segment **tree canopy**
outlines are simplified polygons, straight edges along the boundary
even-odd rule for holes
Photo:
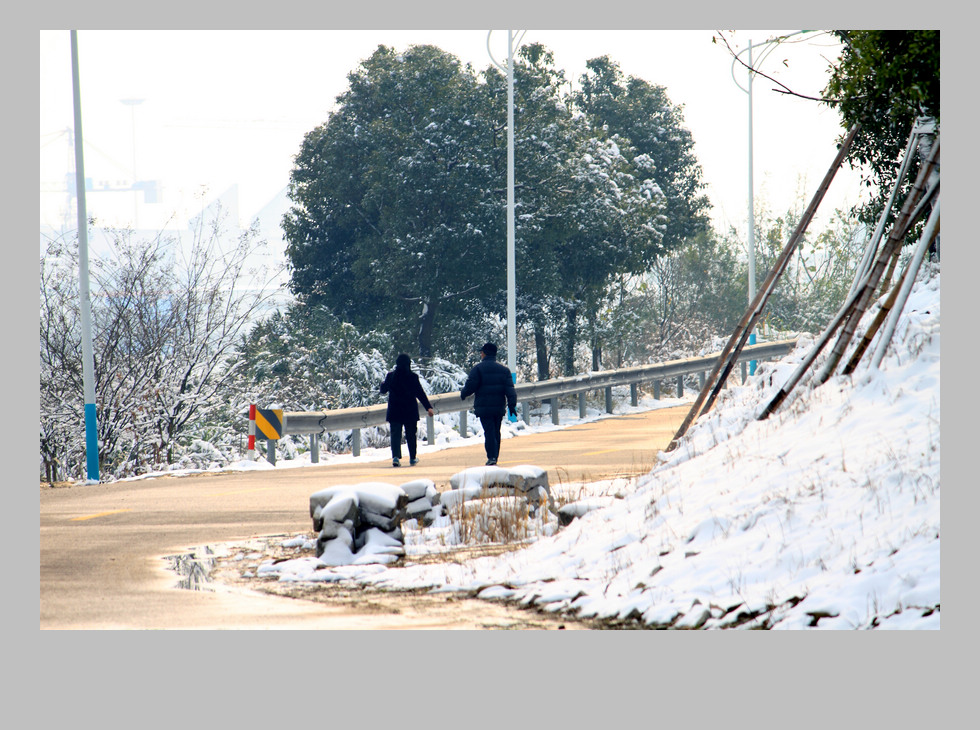
[[[294,291],[324,304],[354,324],[409,326],[417,332],[420,355],[430,356],[434,317],[444,301],[494,285],[492,245],[503,228],[486,193],[496,184],[492,161],[477,152],[489,146],[490,124],[478,107],[482,94],[474,74],[462,69],[454,57],[430,46],[416,46],[401,54],[382,46],[349,77],[350,89],[338,99],[339,109],[329,120],[306,136],[292,172],[289,193],[294,205],[284,220]],[[373,321],[363,321],[368,312]]]
[[[446,350],[461,317],[483,312],[506,291],[506,78],[495,66],[478,74],[451,55],[431,46],[414,46],[402,52],[381,46],[348,75],[349,89],[337,99],[337,111],[305,137],[290,177],[289,195],[293,205],[284,218],[292,291],[312,305],[323,305],[343,319],[365,329],[384,328],[397,346],[427,358]],[[573,95],[549,51],[538,43],[521,48],[515,62],[516,243],[520,317],[526,324],[551,308],[550,316],[577,316],[603,293],[617,275],[645,270],[658,255],[705,226],[706,199],[699,197],[700,171],[693,156],[691,138],[662,89],[623,76],[608,59],[597,60],[587,95]],[[624,106],[599,104],[608,87],[624,94]]]
[[[860,122],[862,128],[849,153],[849,159],[870,169],[869,184],[877,185],[880,191],[876,200],[863,211],[862,218],[870,224],[877,219],[894,182],[897,161],[901,158],[909,135],[918,117],[933,117],[938,128],[940,120],[940,32],[936,30],[841,30],[834,33],[845,43],[840,60],[833,70],[825,91],[829,103],[839,110],[845,130]],[[910,178],[916,175],[914,166]]]

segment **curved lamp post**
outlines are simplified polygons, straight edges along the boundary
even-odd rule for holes
[[[506,73],[507,83],[507,338],[508,366],[516,383],[516,284],[515,259],[514,177],[514,139],[513,96],[514,92],[513,55],[523,39],[525,31],[521,31],[515,41],[515,32],[508,29],[508,56],[506,66],[495,60],[490,48],[491,29],[487,37],[487,50],[491,60],[496,66]],[[517,419],[511,416],[512,421]]]
[[[748,95],[748,303],[752,303],[756,293],[754,215],[753,148],[753,106],[752,87],[756,67],[761,65],[776,46],[790,37],[810,32],[809,30],[802,30],[753,44],[750,38],[746,48],[738,52],[732,62],[732,78],[736,85]],[[743,87],[735,75],[735,66],[741,55],[747,53],[747,86]],[[753,48],[766,47],[757,60],[757,66],[753,65]],[[756,361],[752,360],[749,365],[750,375],[755,373]],[[753,330],[749,338],[749,344],[756,344],[756,334]]]
[[[91,314],[89,278],[86,197],[83,157],[83,140],[78,55],[77,30],[70,30],[72,70],[77,206],[79,249],[79,290],[82,344],[82,355],[87,479],[95,482],[99,482],[99,459],[93,349],[91,330]]]

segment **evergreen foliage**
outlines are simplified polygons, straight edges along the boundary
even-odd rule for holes
[[[505,289],[506,88],[504,75],[491,66],[479,77],[449,54],[424,45],[399,53],[383,46],[349,75],[350,89],[338,98],[338,111],[305,138],[289,183],[293,206],[284,219],[293,291],[361,328],[389,330],[402,350],[417,331],[416,352],[422,357],[460,349],[459,330],[439,325],[476,314]],[[651,158],[632,149],[628,138],[596,132],[589,118],[577,111],[549,51],[537,44],[522,48],[515,64],[515,165],[520,172],[515,247],[521,259],[519,289],[536,295],[530,309],[521,312],[521,319],[539,325],[549,316],[565,318],[565,372],[572,372],[578,317],[595,309],[612,277],[644,270],[663,249],[664,199]]]
[[[497,184],[492,157],[487,155],[494,129],[482,111],[484,92],[471,70],[461,68],[456,58],[430,46],[415,46],[401,54],[383,46],[349,75],[350,89],[338,98],[338,111],[305,138],[291,175],[289,194],[294,204],[283,220],[294,291],[315,304],[325,304],[340,317],[362,328],[382,327],[396,334],[397,346],[430,357],[439,309],[465,295],[491,292],[502,286],[503,272],[499,266],[503,225],[490,192]],[[406,346],[415,332],[414,348]]]
[[[631,147],[630,162],[650,171],[664,195],[666,224],[663,245],[667,250],[679,246],[690,237],[708,231],[710,224],[708,213],[710,202],[705,194],[701,168],[694,154],[692,134],[683,125],[682,109],[670,102],[663,87],[632,76],[625,77],[618,65],[606,55],[589,61],[581,80],[581,91],[575,94],[575,101],[592,120],[593,127],[629,140]]]
[[[877,187],[877,195],[861,212],[861,219],[873,229],[890,192],[911,130],[919,117],[933,117],[938,132],[940,117],[940,30],[841,30],[834,33],[845,43],[839,64],[833,69],[825,91],[829,103],[840,112],[844,130],[859,122],[862,126],[847,158],[870,171],[866,179],[868,185]],[[916,160],[907,179],[914,181],[920,160]],[[910,183],[906,181],[900,189],[899,205],[907,192]]]

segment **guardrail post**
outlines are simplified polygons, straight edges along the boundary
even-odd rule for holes
[[[360,428],[353,428],[352,431],[352,453],[354,457],[358,457],[360,455],[361,437]]]
[[[630,383],[630,390],[631,406],[635,407],[638,406],[638,388],[636,383]]]
[[[435,444],[435,434],[434,417],[427,414],[426,417],[427,442],[430,446]]]
[[[680,374],[677,378],[677,397],[680,398],[683,396],[683,380],[684,376]]]
[[[740,362],[741,368],[741,377],[743,386],[746,382],[747,378],[747,365],[745,361]]]
[[[585,419],[587,414],[586,413],[586,393],[583,391],[578,394],[579,416],[580,419]]]
[[[551,411],[551,417],[553,425],[559,425],[558,401],[558,397],[554,397],[550,399]]]
[[[274,466],[276,463],[276,447],[277,441],[269,439],[266,442],[266,457],[268,462]]]
[[[319,454],[318,450],[319,442],[319,433],[310,434],[310,440],[311,462],[315,464],[319,463]]]
[[[613,413],[612,386],[605,387],[605,398],[606,412],[610,414]]]
[[[247,445],[247,455],[249,460],[254,460],[255,456],[255,435],[256,429],[255,424],[256,408],[256,404],[251,404],[249,410],[248,438]]]
[[[653,396],[655,400],[660,400],[661,381],[659,379],[653,381]]]
[[[706,376],[704,371],[700,371],[702,372],[699,372],[699,387],[703,390],[705,383]]]
[[[523,420],[526,424],[530,424],[530,408],[529,403],[525,401],[521,403],[522,414]]]
[[[461,438],[466,438],[468,434],[467,422],[468,418],[468,410],[461,410],[459,418],[459,430]]]

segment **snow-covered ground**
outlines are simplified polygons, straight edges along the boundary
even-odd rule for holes
[[[815,340],[803,337],[795,351],[779,362],[763,363],[747,384],[724,389],[711,412],[697,420],[674,452],[660,454],[659,464],[646,476],[595,483],[552,485],[552,495],[560,504],[575,502],[582,516],[560,529],[554,515],[541,514],[530,525],[526,548],[460,563],[413,564],[413,558],[457,546],[460,531],[448,516],[423,529],[413,521],[405,524],[405,559],[396,567],[379,563],[326,564],[313,556],[314,541],[299,534],[283,544],[296,550],[297,558],[259,566],[258,574],[290,582],[350,582],[382,588],[464,592],[581,617],[630,620],[646,625],[678,628],[869,629],[940,629],[940,274],[936,266],[921,272],[880,369],[869,370],[870,351],[852,377],[835,376],[817,389],[809,386],[805,377],[773,416],[761,422],[756,417],[812,348]],[[572,409],[561,412],[561,426],[553,426],[546,411],[525,424],[503,424],[504,439],[582,423]],[[464,439],[449,427],[439,429],[435,446],[420,440],[419,455],[483,442],[479,431]],[[310,466],[308,453],[271,465],[263,459],[236,462],[227,469],[284,469]],[[637,407],[618,402],[617,414],[692,402],[693,392],[682,399],[642,399]],[[390,459],[388,447],[362,450],[359,462]],[[320,464],[340,463],[356,457],[321,453]],[[590,408],[587,420],[605,418],[604,412]],[[877,304],[864,318],[859,335],[876,311]],[[810,372],[823,363],[829,345]]]
[[[298,536],[289,543],[300,553],[295,559],[259,566],[259,572],[287,581],[344,581],[390,589],[430,588],[434,591],[465,591],[488,600],[511,601],[573,616],[632,620],[648,626],[681,628],[864,629],[940,629],[940,277],[937,268],[921,273],[880,369],[870,370],[867,356],[852,377],[837,376],[815,389],[804,379],[778,411],[764,422],[755,417],[812,348],[813,340],[804,339],[794,352],[779,362],[763,364],[745,386],[725,389],[710,414],[700,417],[674,452],[661,454],[661,461],[649,474],[635,479],[565,487],[556,497],[588,505],[581,516],[562,528],[544,518],[525,549],[459,563],[413,564],[412,557],[444,547],[453,537],[448,520],[423,529],[405,528],[406,557],[399,568],[381,564],[328,566],[308,553],[313,544]]]

